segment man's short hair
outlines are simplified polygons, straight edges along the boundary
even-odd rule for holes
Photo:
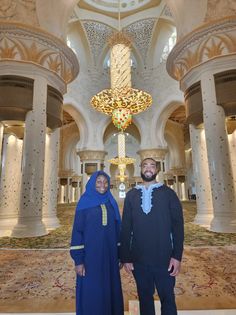
[[[158,168],[159,170],[159,165],[158,161],[157,161],[152,158],[146,157],[148,158],[143,159],[141,162],[140,166],[142,167],[143,163],[147,160],[151,160],[155,162],[157,170]]]

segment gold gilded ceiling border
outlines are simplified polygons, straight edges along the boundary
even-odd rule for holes
[[[107,153],[106,151],[94,150],[80,150],[82,151],[77,151],[77,153],[82,161],[104,161],[105,157],[105,156]]]
[[[236,17],[233,16],[208,23],[194,30],[179,41],[177,43],[169,55],[167,61],[167,71],[173,78],[179,81],[193,68],[212,59],[234,54],[236,54]]]
[[[18,23],[14,23],[0,22],[0,61],[9,61],[10,60],[20,62],[37,64],[60,76],[65,83],[73,81],[79,72],[79,64],[76,56],[70,48],[60,39],[38,28],[28,26]]]

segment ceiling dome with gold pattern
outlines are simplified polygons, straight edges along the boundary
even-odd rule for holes
[[[111,12],[117,12],[118,8],[118,0],[83,0],[83,2],[97,9],[98,9]],[[120,0],[120,5],[121,11],[125,12],[138,9],[144,6],[144,5],[148,5],[153,0]]]

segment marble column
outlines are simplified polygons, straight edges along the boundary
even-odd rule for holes
[[[12,230],[16,223],[17,223],[17,219],[19,210],[20,192],[21,178],[21,169],[22,149],[23,141],[19,139],[13,134],[6,134],[3,139],[2,156],[3,156],[2,161],[1,179],[0,186],[0,237],[5,236],[11,236]]]
[[[73,176],[72,181],[72,187],[73,193],[72,198],[72,202],[77,202],[79,200],[80,196],[80,190],[81,184],[80,184],[82,177],[83,176]]]
[[[2,150],[3,137],[4,127],[2,123],[0,123],[0,166],[1,164]]]
[[[174,184],[175,188],[175,191],[177,195],[179,198],[180,200],[181,198],[180,189],[179,184],[178,175],[175,175],[175,186]]]
[[[42,221],[42,204],[43,194],[44,172],[45,147],[46,129],[46,115],[47,93],[47,82],[45,78],[41,77],[35,77],[33,93],[33,106],[32,111],[28,112],[26,116],[23,152],[22,175],[22,179],[19,214],[17,225],[13,228],[12,236],[20,238],[23,237],[30,237],[39,236],[47,234],[47,231],[43,222]]]
[[[210,224],[213,218],[213,209],[211,191],[211,186],[209,173],[207,152],[206,147],[205,133],[204,129],[197,128],[193,125],[190,125],[189,128],[190,132],[190,136],[192,151],[193,168],[194,174],[194,178],[196,189],[196,193],[197,213],[194,220],[194,223],[201,225],[208,228],[210,227]]]
[[[185,201],[187,200],[186,185],[186,180],[185,182],[181,182],[181,187],[180,185],[181,189],[181,192],[182,200]]]
[[[180,200],[183,200],[184,198],[184,194],[182,194],[182,188],[181,183],[183,180],[183,176],[185,179],[185,175],[186,171],[185,168],[181,167],[174,167],[170,169],[165,175],[168,179],[174,179],[173,184],[171,187],[171,189],[173,185],[173,189],[176,193]],[[172,178],[171,177],[172,175]]]
[[[89,178],[85,171],[85,164],[86,163],[82,162],[83,164],[83,168],[82,181],[82,185],[81,190],[82,188],[82,194],[85,190],[85,188]]]
[[[236,190],[236,130],[234,130],[234,132],[232,134],[228,135],[230,151],[231,162],[232,164],[232,168],[234,180],[234,187]]]
[[[59,150],[59,129],[57,129],[51,133],[46,135],[45,165],[44,174],[44,178],[43,201],[43,221],[48,231],[53,230],[60,226],[59,221],[57,217],[57,205],[58,183],[58,172]]]
[[[205,130],[207,150],[211,184],[212,197],[214,213],[214,217],[211,223],[210,230],[217,232],[236,232],[236,202],[233,175],[229,150],[228,138],[227,134],[224,109],[221,106],[217,106],[214,77],[210,73],[206,72],[201,76],[201,86],[203,106],[203,118]]]
[[[72,169],[67,169],[69,170],[60,170],[59,173],[59,181],[58,186],[59,184],[58,200],[59,198],[58,202],[61,203],[68,203],[72,202],[72,180],[73,176],[77,176],[76,175]]]
[[[86,184],[88,180],[88,177],[93,173],[86,173],[86,165],[90,164],[96,164],[96,170],[100,170],[102,164],[104,164],[105,156],[107,153],[108,152],[97,150],[82,150],[77,152],[80,158],[80,160],[83,166],[82,181],[82,192],[84,192]]]
[[[69,177],[67,179],[67,183],[66,198],[66,203],[71,203],[72,201],[72,179],[73,178]]]
[[[61,177],[59,180],[59,196],[58,203],[64,204],[65,202],[65,190],[66,186],[61,184]]]

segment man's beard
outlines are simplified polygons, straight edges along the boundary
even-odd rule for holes
[[[143,181],[148,182],[154,181],[155,180],[158,173],[156,173],[149,177],[145,176],[145,174],[141,172],[141,179],[142,177]]]

